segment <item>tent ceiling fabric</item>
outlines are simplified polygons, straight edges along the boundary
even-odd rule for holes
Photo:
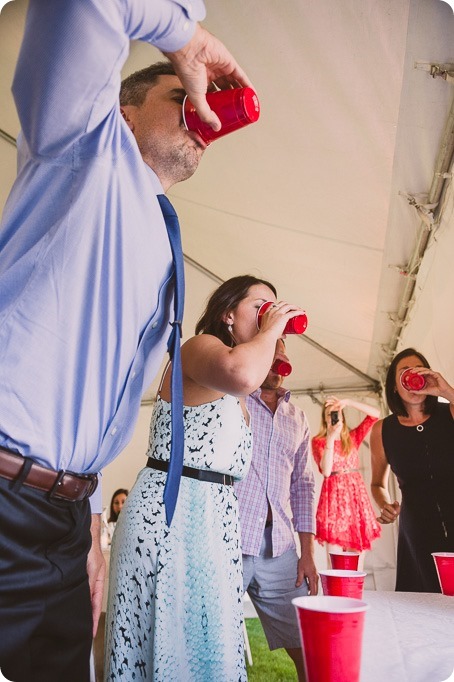
[[[294,370],[286,384],[298,391],[370,391],[371,381],[377,381],[390,358],[386,351],[395,333],[391,317],[399,308],[406,280],[401,273],[412,256],[422,222],[404,194],[428,194],[454,93],[452,84],[440,78],[432,78],[424,63],[454,64],[454,19],[451,7],[440,0],[296,0],[282,4],[271,0],[206,0],[207,14],[206,27],[225,42],[252,79],[262,105],[259,122],[211,144],[194,178],[173,188],[168,192],[179,214],[187,263],[187,299],[184,330],[189,337],[206,299],[216,285],[209,272],[221,281],[245,271],[275,282],[280,297],[305,306],[309,320],[307,335],[317,343],[314,347],[302,338],[289,338],[287,343]],[[431,330],[426,326],[428,311],[438,295],[430,288],[436,286],[442,292],[453,291],[453,276],[446,249],[440,253],[440,241],[449,240],[454,228],[449,176],[443,202],[449,211],[441,213],[427,250],[429,266],[423,262],[415,291],[417,298],[399,344],[407,339],[442,363],[440,346],[434,342],[435,331],[445,338],[453,331],[442,313],[431,313],[429,322],[439,325]],[[20,130],[9,90],[22,31],[26,2],[16,0],[5,7],[0,16],[0,83],[1,93],[0,128],[14,139]],[[9,141],[0,138],[1,160],[0,200],[3,204],[15,173],[15,150]],[[124,76],[162,57],[156,49],[133,42]],[[448,283],[433,271],[442,263]]]

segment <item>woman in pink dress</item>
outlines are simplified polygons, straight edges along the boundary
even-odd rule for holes
[[[363,480],[359,468],[358,448],[380,415],[378,409],[366,404],[330,396],[326,401],[324,406],[320,431],[312,440],[313,456],[324,479],[320,494],[316,517],[316,538],[322,544],[338,545],[345,551],[361,551],[370,549],[372,541],[380,536],[380,528]],[[366,417],[356,428],[349,430],[344,418],[343,409],[348,406],[365,413]]]

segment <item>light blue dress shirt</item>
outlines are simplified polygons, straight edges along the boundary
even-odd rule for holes
[[[120,115],[118,101],[120,71],[129,53],[129,39],[142,39],[165,51],[174,51],[187,43],[204,13],[203,2],[195,0],[30,0],[26,29],[13,86],[22,129],[18,145],[18,176],[5,207],[0,235],[0,444],[49,467],[81,473],[97,473],[120,453],[132,436],[142,395],[155,376],[163,358],[173,316],[172,258],[165,225],[156,195],[163,192],[157,175],[143,162],[133,136]],[[100,511],[99,494],[92,504],[93,511]]]

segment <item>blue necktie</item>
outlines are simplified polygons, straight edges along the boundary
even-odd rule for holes
[[[175,286],[174,303],[175,320],[172,324],[172,331],[168,341],[168,350],[172,364],[171,385],[171,449],[169,467],[164,492],[164,499],[167,525],[170,526],[175,510],[183,467],[184,445],[183,390],[180,345],[182,332],[181,328],[184,304],[184,265],[179,222],[173,206],[166,196],[162,194],[157,196],[165,221],[173,257]]]

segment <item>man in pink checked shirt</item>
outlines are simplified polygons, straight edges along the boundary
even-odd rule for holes
[[[315,507],[315,483],[310,458],[310,435],[307,421],[303,412],[290,402],[290,392],[282,388],[283,377],[271,370],[262,386],[247,398],[247,406],[250,413],[253,436],[253,453],[251,467],[246,478],[235,485],[239,502],[243,560],[243,585],[256,609],[262,624],[270,649],[285,648],[296,666],[299,682],[305,681],[304,665],[295,610],[291,602],[292,598],[318,593],[318,576],[314,561]],[[278,340],[274,359],[288,361],[283,340]],[[300,545],[300,559],[296,550],[295,532],[298,536]]]

